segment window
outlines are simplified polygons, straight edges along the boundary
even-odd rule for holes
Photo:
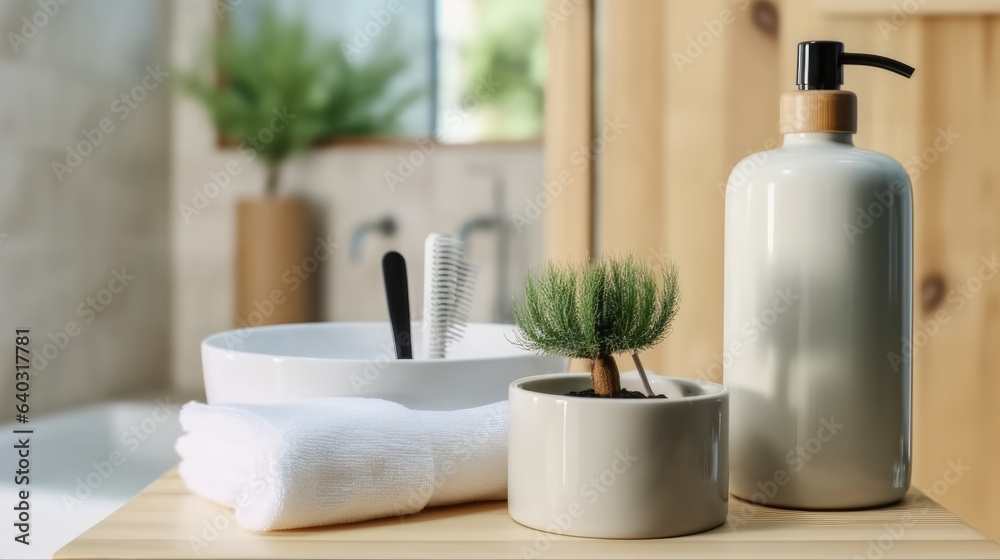
[[[445,143],[472,143],[484,141],[521,141],[537,139],[542,133],[545,68],[545,3],[537,0],[230,0],[235,9],[225,17],[226,33],[253,34],[261,17],[270,16],[302,21],[316,46],[338,42],[352,64],[366,64],[390,51],[405,60],[385,94],[387,98],[417,89],[421,95],[400,116],[394,137],[433,137]]]

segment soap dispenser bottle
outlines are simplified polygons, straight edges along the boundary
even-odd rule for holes
[[[798,44],[797,90],[783,95],[779,106],[783,147],[747,157],[731,172],[726,191],[724,311],[724,382],[731,392],[731,490],[737,497],[762,504],[803,509],[842,509],[875,506],[900,500],[908,491],[911,469],[911,382],[912,206],[910,181],[903,167],[888,156],[854,147],[853,138],[857,128],[857,97],[842,89],[844,64],[874,66],[909,77],[915,69],[882,56],[845,52],[842,42],[812,41]]]

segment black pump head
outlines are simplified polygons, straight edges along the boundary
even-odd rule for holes
[[[847,64],[873,66],[894,72],[909,78],[915,69],[901,62],[885,57],[869,54],[844,52],[844,44],[836,41],[807,41],[798,44],[798,57],[796,82],[799,90],[838,90],[843,83],[843,65]]]

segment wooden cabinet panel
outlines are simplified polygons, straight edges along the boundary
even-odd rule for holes
[[[624,2],[600,1],[596,29],[600,39],[598,81],[593,100],[598,119],[619,116],[628,128],[600,154],[596,184],[586,203],[594,205],[592,221],[579,210],[585,203],[574,198],[549,215],[548,232],[579,232],[586,220],[595,251],[630,250],[647,258],[671,257],[680,265],[683,293],[682,311],[669,340],[646,356],[648,367],[660,373],[720,381],[722,360],[723,186],[731,168],[748,153],[780,144],[776,118],[779,93],[794,88],[796,43],[811,39],[842,40],[851,51],[874,52],[900,59],[918,68],[911,81],[868,68],[847,68],[845,86],[859,97],[859,146],[889,154],[907,166],[914,184],[915,231],[914,430],[915,485],[994,538],[1000,538],[1000,501],[1000,411],[995,402],[1000,396],[1000,276],[995,269],[1000,249],[1000,17],[978,13],[956,16],[925,9],[890,29],[880,24],[884,12],[831,14],[809,1],[708,0],[697,2]],[[551,241],[550,254],[558,259],[579,254]],[[579,130],[546,129],[547,142],[562,137]],[[561,110],[551,98],[548,110]],[[557,163],[563,153],[546,156]],[[548,123],[563,122],[550,113]]]
[[[592,5],[589,1],[549,0],[547,5],[548,37],[548,63],[545,105],[545,185],[540,187],[530,214],[527,204],[521,217],[530,221],[544,219],[547,254],[566,258],[581,258],[592,252],[592,234],[593,160],[580,155],[590,145],[593,133],[592,55]]]

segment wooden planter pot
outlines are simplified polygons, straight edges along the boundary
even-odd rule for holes
[[[304,200],[278,197],[241,200],[237,207],[236,268],[236,326],[241,327],[276,324],[304,322],[313,320],[315,272],[309,276],[302,270],[303,264],[311,255],[313,248],[313,232],[310,208]]]

